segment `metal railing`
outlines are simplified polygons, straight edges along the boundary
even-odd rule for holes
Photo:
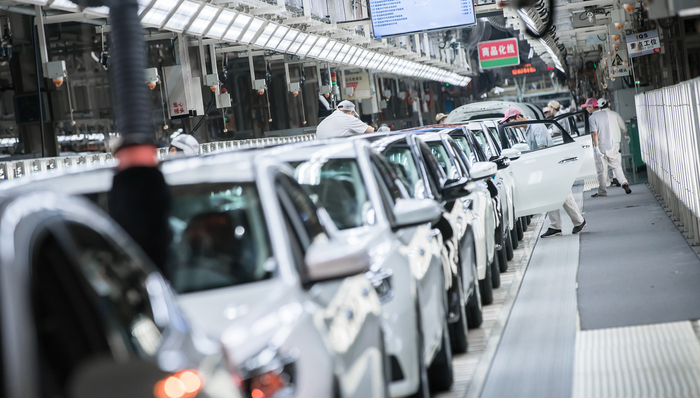
[[[635,98],[642,158],[646,164],[650,187],[664,203],[675,220],[682,224],[687,235],[697,246],[700,242],[700,79],[695,79],[686,82],[656,90],[638,94]]]
[[[94,153],[71,156],[29,159],[13,161],[0,162],[0,181],[21,178],[27,176],[96,166],[112,164],[114,160],[111,153]],[[199,144],[199,155],[231,151],[247,148],[260,148],[272,145],[288,144],[313,140],[315,139],[315,134],[304,134],[304,135],[285,137],[274,137],[257,139],[226,141]],[[168,153],[168,148],[159,148],[158,153],[159,160],[164,160]]]

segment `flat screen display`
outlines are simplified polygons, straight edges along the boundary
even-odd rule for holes
[[[427,31],[444,29],[458,26],[471,25],[476,23],[473,0],[369,0],[370,8],[370,14],[375,38],[403,35]]]

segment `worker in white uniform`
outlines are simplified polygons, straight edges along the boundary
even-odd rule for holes
[[[526,128],[526,136],[531,150],[536,150],[546,148],[554,145],[548,129],[542,123],[517,126]],[[577,234],[583,231],[586,227],[586,223],[576,202],[571,191],[562,206],[570,218],[574,226],[571,234]],[[551,226],[540,238],[546,238],[562,235],[562,221],[559,209],[548,212]],[[506,113],[504,118],[499,123],[514,123],[530,120],[524,116],[516,109],[511,107]]]
[[[631,194],[631,190],[622,170],[619,154],[619,150],[614,149],[612,127],[614,122],[616,128],[617,123],[610,114],[609,111],[600,111],[598,101],[594,98],[590,98],[581,106],[588,111],[590,115],[589,119],[592,141],[595,153],[594,155],[599,183],[598,192],[592,195],[594,198],[607,196],[607,175],[609,167],[614,169],[617,176],[621,178],[620,183],[627,194]]]
[[[317,139],[321,139],[330,138],[374,133],[374,129],[359,119],[359,115],[355,111],[355,107],[354,103],[346,100],[339,103],[336,110],[319,124],[316,131],[316,135]]]
[[[608,112],[611,120],[611,129],[613,141],[613,150],[615,150],[621,162],[621,142],[623,133],[628,144],[630,142],[630,138],[627,132],[627,128],[621,116],[616,112],[609,108],[609,102],[604,98],[598,99],[598,104],[601,110]],[[610,168],[609,177],[612,181],[610,186],[618,187],[622,187],[613,168]]]

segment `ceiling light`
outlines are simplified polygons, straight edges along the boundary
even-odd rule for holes
[[[276,49],[282,39],[286,34],[289,30],[289,27],[282,25],[280,25],[274,33],[270,39],[265,46],[265,48],[274,49]]]
[[[341,62],[345,64],[351,64],[351,61],[356,53],[358,53],[360,49],[358,47],[352,46],[351,46],[348,52],[345,56],[344,58]]]
[[[250,43],[258,32],[262,27],[264,23],[263,19],[257,18],[253,18],[248,27],[245,31],[240,39],[240,42],[246,44]]]
[[[289,48],[286,51],[292,54],[297,54],[302,44],[305,42],[309,35],[305,33],[300,32],[293,41]]]
[[[165,22],[165,20],[175,6],[177,6],[177,0],[157,0],[146,14],[141,21],[143,24],[152,26],[159,27]]]
[[[186,0],[180,4],[176,11],[170,18],[165,25],[165,27],[171,30],[176,31],[183,31],[184,29],[189,23],[200,7],[200,4],[190,1]]]
[[[278,28],[281,25],[271,22],[269,22],[257,39],[254,44],[260,47],[264,47],[267,42],[269,41],[273,34]]]
[[[199,13],[195,19],[187,30],[187,34],[202,35],[209,26],[215,17],[219,10],[220,9],[209,5],[205,5],[205,6]]]
[[[278,51],[286,52],[293,42],[294,40],[300,32],[298,30],[294,29],[290,29],[279,44],[276,49]]]
[[[317,58],[322,51],[325,47],[329,40],[327,37],[320,37],[317,41],[313,46],[307,55],[307,56],[315,58]]]
[[[304,41],[299,50],[297,53],[298,56],[303,57],[307,56],[309,52],[313,47],[316,42],[318,41],[319,37],[314,35],[309,35],[306,40],[307,41]]]
[[[235,17],[236,13],[232,11],[228,10],[223,10],[209,30],[206,32],[206,36],[214,38],[220,39]]]
[[[252,17],[241,13],[237,15],[233,23],[224,36],[225,40],[233,41],[237,41],[240,37],[243,31],[250,21],[251,21]]]

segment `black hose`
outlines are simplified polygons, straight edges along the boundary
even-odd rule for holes
[[[208,116],[214,103],[216,98],[214,94],[212,94],[212,97],[205,111],[203,116],[202,117],[198,122],[192,129],[190,133],[192,135],[194,135],[203,122]]]
[[[549,0],[549,10],[550,14],[545,24],[544,30],[543,28],[541,32],[534,32],[526,25],[526,33],[530,36],[537,39],[541,39],[548,34],[553,25],[555,16],[555,0]]]
[[[110,1],[111,47],[111,71],[114,83],[113,87],[115,102],[114,106],[117,126],[122,138],[122,147],[137,144],[154,144],[154,136],[150,122],[151,116],[151,103],[145,81],[146,54],[141,24],[138,15],[138,0],[123,0],[119,1]]]

